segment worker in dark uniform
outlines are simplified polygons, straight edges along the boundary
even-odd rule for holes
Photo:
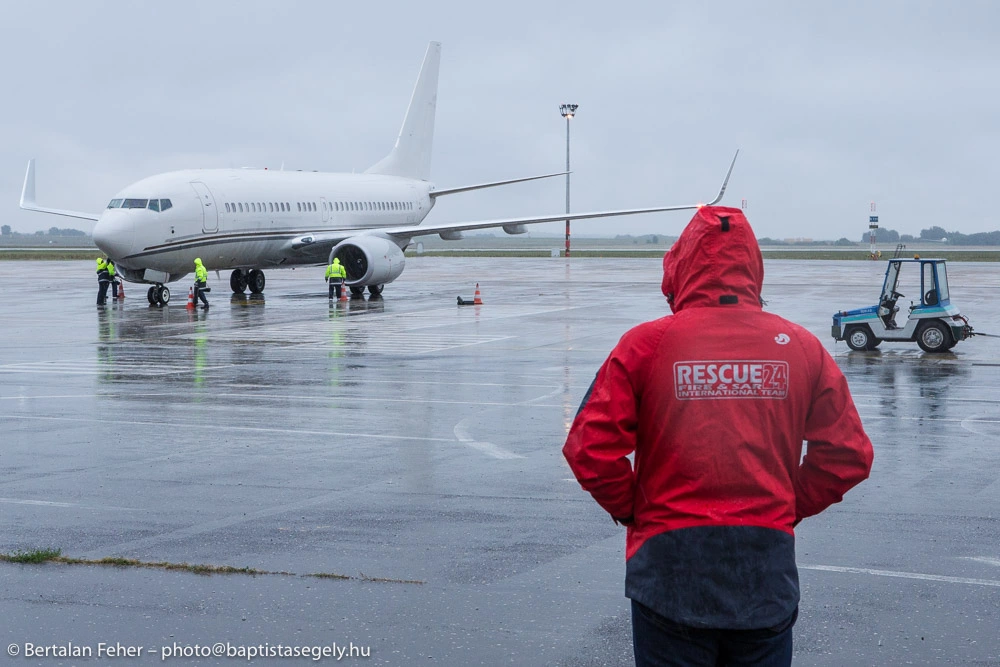
[[[116,268],[112,260],[108,257],[106,264],[110,280],[110,284],[112,291],[112,299],[118,299],[118,280],[116,276]]]
[[[102,257],[98,257],[96,261],[96,271],[99,284],[99,290],[97,298],[97,305],[101,306],[105,305],[108,288],[111,278],[108,269],[107,261]]]
[[[196,304],[199,298],[204,304],[205,309],[209,309],[209,303],[205,294],[207,290],[207,272],[200,258],[194,259],[195,269],[194,300]]]
[[[340,262],[339,258],[335,257],[332,263],[327,267],[326,274],[326,279],[329,289],[329,299],[334,299],[334,294],[336,294],[336,298],[340,299],[347,275],[346,268]]]

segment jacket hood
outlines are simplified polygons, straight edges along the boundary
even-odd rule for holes
[[[760,298],[763,276],[763,264],[760,249],[751,227],[740,209],[727,207],[703,206],[697,212],[664,257],[663,264],[664,274],[661,288],[673,312],[692,307],[733,306],[761,308]]]
[[[197,266],[202,266],[202,261],[200,258],[196,258],[195,260],[194,258],[194,264]]]

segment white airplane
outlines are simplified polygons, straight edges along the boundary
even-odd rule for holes
[[[231,270],[230,285],[235,293],[264,291],[264,269],[326,264],[336,257],[346,266],[351,294],[380,295],[385,284],[397,279],[404,269],[404,249],[415,236],[437,234],[447,240],[458,240],[466,230],[502,227],[507,234],[523,234],[529,224],[691,209],[699,204],[538,216],[442,224],[421,224],[440,196],[561,175],[565,172],[437,190],[429,179],[441,44],[430,42],[396,144],[388,155],[362,174],[236,169],[186,170],[159,174],[136,182],[116,194],[102,213],[95,214],[42,207],[35,202],[34,160],[29,161],[20,202],[21,209],[96,221],[92,236],[99,249],[115,262],[118,274],[128,281],[149,284],[149,303],[164,305],[171,299],[167,284],[191,273],[196,256],[212,271]],[[735,162],[734,158],[714,204],[722,199]]]

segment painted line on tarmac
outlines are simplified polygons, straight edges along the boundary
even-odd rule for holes
[[[951,423],[956,423],[964,427],[965,423],[982,424],[1000,424],[1000,419],[977,419],[967,418],[963,419],[953,418],[942,418],[926,416],[917,416],[911,417],[875,414],[876,415],[862,415],[862,420],[886,420],[909,421],[921,421]],[[866,407],[876,407],[874,406],[863,406]]]
[[[998,567],[1000,567],[1000,558],[982,557],[961,557],[962,560],[967,560],[986,564]]]
[[[862,568],[816,565],[798,565],[799,569],[842,573],[859,574],[919,580],[995,587],[1000,587],[1000,581],[996,580],[970,578],[928,574]]]
[[[135,508],[131,508],[108,506],[96,506],[84,505],[72,503],[10,498],[0,498],[0,503],[12,504],[31,505],[64,508],[75,508],[101,510],[109,510],[136,511]]]
[[[184,422],[163,422],[114,420],[103,418],[94,418],[43,416],[33,415],[5,415],[0,418],[0,422],[6,419],[57,421],[100,423],[106,425],[122,425],[145,426],[176,428],[188,428],[198,430],[241,431],[302,435],[339,436],[356,438],[385,439],[393,440],[455,443],[454,439],[385,434],[375,434],[369,433],[276,428],[254,427],[235,425],[224,425]]]
[[[457,439],[463,444],[469,447],[494,458],[501,459],[520,459],[525,458],[524,456],[510,451],[498,445],[491,443],[482,441],[478,441],[471,437],[468,432],[468,423],[471,418],[465,418],[458,423],[454,428],[454,433]]]
[[[999,404],[1000,400],[992,399],[969,398],[953,397],[935,397],[934,401],[947,402],[982,403],[991,404]],[[895,398],[904,398],[926,400],[926,398],[915,394],[907,394],[893,391],[892,396]],[[852,393],[852,397],[856,399],[860,398],[867,399],[884,399],[887,397],[871,394],[858,394]]]

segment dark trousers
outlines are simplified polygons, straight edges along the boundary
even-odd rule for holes
[[[329,298],[333,299],[334,298],[340,299],[344,285],[342,281],[335,281],[331,279],[329,282]]]
[[[99,292],[97,298],[97,305],[104,305],[106,302],[107,293],[110,280],[101,279],[99,282]]]
[[[117,280],[111,279],[112,299],[118,299],[118,284]]]
[[[209,305],[207,298],[204,291],[205,283],[196,282],[194,285],[194,299],[195,305],[199,299],[203,302],[206,307]]]
[[[797,617],[798,609],[786,620],[774,627],[756,630],[732,630],[695,628],[674,623],[638,602],[632,601],[632,619],[635,662],[638,667],[702,667],[731,666],[786,667],[791,665],[793,644],[792,629]]]

